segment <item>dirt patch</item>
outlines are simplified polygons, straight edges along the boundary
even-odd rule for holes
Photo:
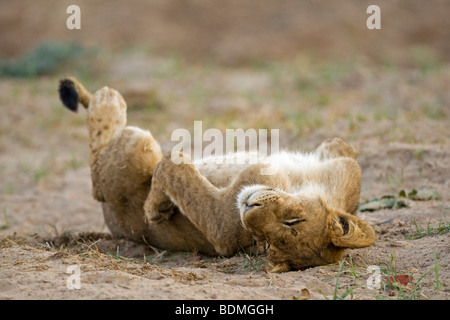
[[[1,278],[1,297],[8,299],[177,299],[296,299],[302,296],[302,289],[307,289],[311,294],[310,299],[321,299],[341,297],[358,299],[397,298],[448,299],[450,294],[448,287],[450,279],[449,217],[448,180],[444,178],[448,171],[448,152],[439,148],[428,147],[418,158],[415,145],[395,145],[387,148],[377,149],[361,158],[364,175],[362,199],[392,193],[393,189],[409,189],[422,185],[436,188],[444,198],[436,201],[408,201],[408,207],[395,210],[388,209],[362,213],[358,215],[375,227],[377,235],[376,244],[370,248],[347,251],[344,264],[319,267],[282,274],[268,274],[264,271],[265,261],[264,256],[251,256],[241,253],[231,258],[213,258],[187,252],[171,253],[128,241],[112,239],[104,229],[98,204],[92,202],[89,190],[89,170],[82,168],[62,175],[55,186],[46,191],[32,190],[32,195],[2,195],[2,204],[6,219],[11,219],[10,226],[1,231],[3,237],[0,242]],[[67,282],[69,278],[68,266],[77,265],[81,271],[81,290],[68,290]],[[370,265],[380,267],[380,289],[367,289],[367,282],[373,274],[367,270]],[[388,280],[401,275],[413,276],[407,285],[393,284]],[[389,184],[386,176],[396,176],[403,172],[402,180],[396,185]],[[407,238],[418,232],[417,225],[422,235],[417,239]],[[26,236],[25,230],[36,232],[34,236]],[[85,188],[77,187],[77,182],[84,184]],[[47,224],[55,224],[52,229]],[[12,232],[21,236],[11,236]],[[418,168],[423,168],[421,175]]]

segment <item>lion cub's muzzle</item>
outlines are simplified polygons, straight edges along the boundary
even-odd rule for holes
[[[240,213],[241,219],[244,223],[246,213],[250,210],[254,208],[262,206],[264,202],[270,197],[270,193],[273,192],[273,189],[263,185],[256,185],[252,186],[245,187],[238,195],[237,200],[237,205],[239,209]]]
[[[279,191],[263,185],[252,185],[244,188],[238,195],[237,204],[240,212],[240,216],[242,224],[253,236],[258,241],[267,241],[267,226],[274,218],[274,214],[269,206],[275,205],[280,195]]]

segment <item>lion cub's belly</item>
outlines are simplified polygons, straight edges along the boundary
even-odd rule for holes
[[[264,163],[269,164],[274,168],[276,168],[275,173],[282,173],[288,175],[294,184],[301,181],[305,173],[309,172],[320,171],[324,164],[319,158],[317,154],[311,153],[294,153],[281,151],[282,152],[269,156],[260,156],[255,153],[247,153],[241,152],[229,154],[218,157],[209,157],[195,161],[194,164],[201,174],[205,176],[214,186],[221,188],[230,185],[241,172],[251,165],[258,163]]]
[[[214,157],[209,157],[198,160],[194,160],[193,164],[194,164],[198,171],[214,185],[219,188],[223,188],[231,184],[234,180],[244,169],[253,164],[260,163],[263,158],[254,153],[233,153],[222,156]]]

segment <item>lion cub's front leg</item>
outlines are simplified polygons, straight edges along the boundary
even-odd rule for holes
[[[161,174],[159,168],[159,163],[154,170],[154,175],[152,179],[152,184],[150,192],[144,204],[145,218],[148,223],[160,223],[166,220],[169,220],[170,218],[175,212],[176,207],[164,190],[164,185],[162,179],[160,178]],[[158,172],[158,178],[156,178],[156,172]]]
[[[227,256],[232,254],[241,247],[247,247],[251,242],[251,236],[241,225],[239,213],[235,204],[235,198],[231,199],[234,195],[212,185],[190,162],[190,158],[186,155],[180,154],[184,160],[182,164],[175,164],[171,159],[170,155],[165,156],[155,169],[153,177],[151,190],[144,205],[145,214],[149,223],[156,223],[171,216],[169,201],[187,217],[214,247],[218,254]]]

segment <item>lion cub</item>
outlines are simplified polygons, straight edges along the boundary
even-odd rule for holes
[[[270,272],[281,272],[337,262],[341,259],[345,248],[360,248],[372,245],[375,240],[374,230],[366,223],[355,216],[359,200],[361,172],[353,150],[343,139],[335,138],[326,140],[313,152],[308,154],[283,152],[262,158],[257,164],[221,165],[214,158],[192,161],[186,153],[178,155],[183,159],[182,164],[175,164],[169,155],[163,156],[159,144],[148,131],[126,125],[126,104],[120,93],[105,86],[92,95],[75,78],[67,78],[60,81],[59,91],[62,102],[72,111],[76,111],[80,102],[86,109],[90,143],[90,160],[94,198],[101,202],[106,224],[114,236],[144,242],[159,248],[173,250],[196,250],[205,254],[228,256],[254,245],[254,239],[266,249]],[[260,173],[268,169],[274,173],[269,175]],[[246,156],[234,154],[225,156]]]

